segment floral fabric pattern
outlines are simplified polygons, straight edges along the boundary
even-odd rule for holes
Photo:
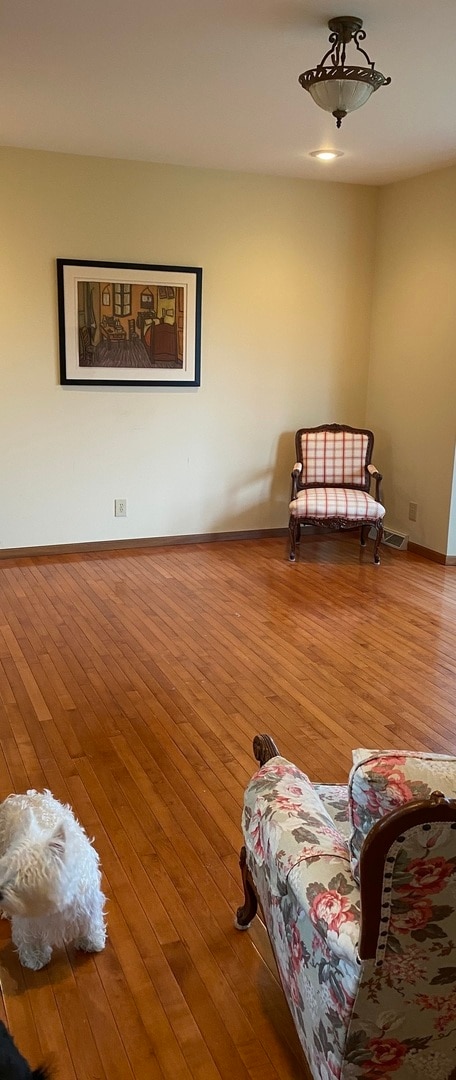
[[[310,1067],[317,1080],[331,1080],[342,1075],[343,1049],[358,979],[357,943],[359,932],[359,891],[351,876],[347,842],[337,829],[329,810],[335,815],[342,814],[341,799],[343,788],[331,788],[326,809],[309,779],[287,760],[276,756],[254,776],[245,794],[243,825],[248,865],[258,891],[286,997]]]
[[[313,787],[331,818],[335,826],[344,839],[348,842],[351,834],[351,826],[348,813],[348,785],[327,785],[314,783]]]
[[[292,764],[277,756],[255,774],[245,793],[243,823],[248,865],[260,898],[284,991],[314,1080],[456,1080],[456,823],[439,822],[410,829],[391,846],[385,866],[382,918],[375,959],[360,962],[357,952],[360,921],[360,895],[350,869],[347,841],[338,829],[347,829],[348,803],[344,808],[344,788],[314,785]]]
[[[456,758],[443,755],[403,751],[383,751],[359,749],[353,752],[353,767],[350,774],[348,793],[350,832],[350,853],[353,876],[359,882],[359,862],[362,845],[369,830],[375,823],[392,810],[416,798],[427,798],[436,789],[451,798],[456,797]]]
[[[360,1080],[383,1077],[387,1080],[412,1080],[421,1077],[436,1080],[456,1080],[456,834],[453,823],[441,822],[410,829],[391,846],[385,872],[381,930],[375,960],[364,963],[346,1046],[346,1066],[342,1076]]]

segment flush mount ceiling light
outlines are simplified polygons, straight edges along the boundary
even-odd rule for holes
[[[325,161],[330,161],[336,158],[343,156],[343,152],[339,150],[316,150],[311,152],[310,152],[309,156]]]
[[[330,32],[329,40],[331,47],[316,67],[301,74],[299,80],[301,86],[309,92],[316,104],[333,115],[336,120],[336,125],[339,129],[343,119],[348,113],[357,109],[367,101],[373,92],[383,85],[388,85],[392,80],[375,69],[374,64],[359,43],[366,38],[366,33],[362,28],[363,22],[359,17],[341,16],[329,20],[328,25]],[[350,40],[354,42],[356,48],[366,60],[369,66],[346,65],[346,47]],[[332,65],[325,66],[329,57]]]

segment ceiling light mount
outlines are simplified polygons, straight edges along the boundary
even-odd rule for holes
[[[346,114],[362,106],[379,87],[390,83],[391,79],[375,69],[374,63],[360,44],[366,37],[366,33],[363,29],[363,22],[360,18],[352,16],[340,16],[328,20],[330,48],[316,67],[301,74],[299,80],[301,86],[309,92],[316,104],[333,115],[336,120],[336,125],[339,129]],[[346,63],[346,46],[352,41],[357,50],[366,59],[368,67]],[[325,63],[330,59],[330,65]]]

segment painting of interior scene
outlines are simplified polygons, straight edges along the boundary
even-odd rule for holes
[[[184,316],[184,288],[160,284],[151,284],[91,281],[78,281],[79,367],[183,369]]]

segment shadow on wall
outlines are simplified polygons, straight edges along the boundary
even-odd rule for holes
[[[295,459],[294,441],[295,431],[281,434],[277,441],[274,460],[269,467],[249,473],[247,467],[238,486],[232,486],[219,494],[223,502],[222,511],[213,517],[212,526],[214,532],[242,531],[265,529],[286,529],[288,525],[291,484],[291,472]]]

